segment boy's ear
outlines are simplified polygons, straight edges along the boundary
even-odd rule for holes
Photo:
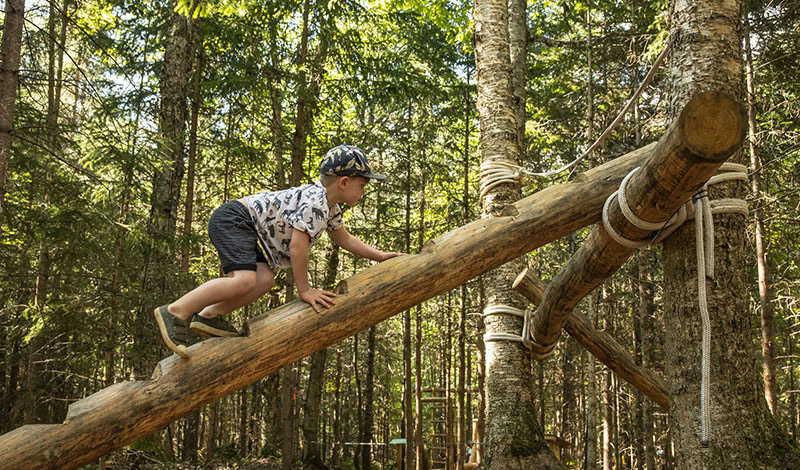
[[[351,178],[347,176],[343,176],[338,179],[337,184],[340,189],[344,190]]]

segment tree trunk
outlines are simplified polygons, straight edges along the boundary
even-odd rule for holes
[[[428,470],[429,466],[423,438],[422,389],[422,362],[421,358],[422,348],[422,328],[421,324],[422,316],[422,308],[418,305],[415,317],[415,407],[416,411],[415,416],[414,446],[416,451],[416,470]],[[411,470],[410,462],[404,467]]]
[[[295,449],[294,445],[295,423],[295,414],[294,410],[296,389],[297,385],[297,374],[294,368],[296,364],[291,364],[283,368],[281,384],[281,421],[282,431],[281,435],[282,439],[281,452],[281,468],[285,470],[291,470],[295,468]]]
[[[612,377],[611,373],[608,369],[604,369],[603,374],[602,410],[603,440],[603,470],[611,470],[613,466],[612,443],[612,390]],[[609,289],[610,280],[602,285],[600,301],[600,309],[605,327],[604,329],[613,335],[613,328],[612,324]]]
[[[245,387],[239,391],[238,395],[239,397],[239,425],[238,434],[239,439],[238,446],[238,456],[241,458],[247,458],[248,438],[248,405],[249,387]]]
[[[192,43],[190,35],[190,19],[173,11],[169,16],[162,74],[160,78],[161,100],[159,118],[159,155],[164,156],[163,165],[155,170],[151,198],[151,209],[147,226],[148,241],[145,249],[142,288],[143,295],[135,319],[133,356],[137,358],[134,364],[134,376],[147,377],[152,363],[157,360],[160,341],[152,326],[152,309],[174,295],[173,274],[177,270],[172,251],[177,221],[177,212],[184,169],[184,152],[189,74],[192,62]]]
[[[364,397],[364,407],[363,424],[361,440],[363,444],[361,458],[361,470],[371,470],[371,465],[374,416],[374,373],[375,359],[376,337],[376,326],[371,326],[368,332],[368,345]]]
[[[342,432],[342,418],[343,402],[341,394],[342,365],[341,350],[336,348],[336,374],[334,378],[334,413],[332,426],[333,436],[333,440],[330,463],[332,468],[336,468],[338,464],[341,452]]]
[[[597,406],[597,389],[596,364],[594,356],[590,353],[587,353],[587,378],[588,384],[586,402],[586,443],[584,467],[587,470],[595,470],[597,467]],[[592,325],[596,324],[596,293],[589,295],[588,309],[589,318]]]
[[[201,84],[203,77],[205,61],[202,36],[203,32],[201,19],[192,26],[198,36],[195,42],[197,57],[191,103],[188,162],[186,186],[186,196],[184,202],[184,216],[182,233],[184,237],[183,248],[181,254],[181,272],[188,276],[189,270],[189,262],[192,252],[192,248],[189,239],[191,235],[194,212],[194,201],[195,179],[197,160],[197,135],[199,114],[203,98]]]
[[[715,220],[716,275],[714,279],[705,279],[712,336],[711,349],[711,388],[710,399],[711,424],[709,448],[702,448],[698,431],[700,410],[701,328],[697,300],[697,264],[693,250],[686,249],[694,245],[694,224],[685,224],[664,242],[665,310],[667,349],[666,368],[670,375],[672,409],[670,414],[678,468],[690,470],[703,468],[780,469],[800,467],[800,456],[769,411],[764,400],[763,382],[758,377],[755,346],[750,325],[745,271],[746,261],[745,241],[746,221],[742,215],[723,215]],[[740,42],[741,1],[711,3],[690,0],[685,2],[670,2],[670,35],[673,41],[669,78],[672,87],[670,101],[673,115],[696,91],[711,88],[727,91],[741,97],[742,68]],[[711,197],[744,197],[746,187],[738,181],[712,187]],[[741,162],[743,154],[737,153],[732,160]]]
[[[457,435],[458,449],[456,470],[463,470],[463,464],[467,460],[466,453],[469,445],[465,445],[472,437],[472,419],[466,408],[470,405],[468,393],[465,397],[465,389],[470,385],[470,378],[469,374],[465,377],[465,372],[469,371],[466,347],[466,329],[468,310],[468,287],[464,283],[461,287],[461,314],[459,326],[459,371],[458,386],[459,390],[458,397],[458,426]],[[468,223],[470,218],[469,211],[469,140],[471,131],[470,126],[470,94],[464,90],[464,130],[463,167],[462,206],[462,224]],[[470,78],[469,69],[467,70],[466,83],[469,86]],[[420,230],[420,250],[423,242],[423,231]],[[424,211],[420,210],[422,216]]]
[[[773,314],[771,304],[771,294],[769,288],[769,272],[766,253],[765,240],[765,228],[761,189],[761,163],[757,150],[757,133],[755,89],[748,14],[744,13],[742,21],[745,51],[747,84],[748,132],[748,146],[752,184],[752,199],[755,203],[754,214],[755,242],[758,276],[758,283],[761,317],[761,348],[763,377],[766,401],[771,413],[777,416],[778,395],[777,390],[774,360],[775,351],[774,345],[775,339]]]
[[[403,397],[402,401],[403,407],[403,415],[401,436],[406,439],[405,454],[405,464],[407,468],[414,468],[414,460],[416,456],[411,442],[414,429],[412,419],[414,415],[414,406],[412,405],[411,382],[411,312],[408,310],[403,312]],[[412,164],[412,157],[413,151],[410,147],[411,138],[411,110],[412,106],[410,101],[407,107],[407,138],[409,143],[406,153],[405,210],[405,222],[404,233],[406,253],[411,253],[411,194],[413,169]],[[417,413],[421,413],[421,409],[417,409]]]
[[[422,335],[422,318],[423,312],[422,305],[417,305],[415,316],[415,327],[414,358],[415,380],[414,384],[415,390],[415,414],[413,446],[411,444],[411,435],[407,439],[407,449],[406,456],[411,455],[410,447],[414,448],[414,459],[406,458],[406,469],[416,468],[416,470],[428,470],[429,466],[423,438],[422,401]],[[417,242],[418,246],[417,251],[422,251],[425,238],[425,170],[421,175],[422,188],[419,207],[420,223]]]
[[[185,277],[186,282],[191,278],[189,271],[189,263],[192,252],[192,247],[190,241],[194,212],[194,191],[197,160],[197,134],[199,114],[203,98],[201,84],[205,65],[202,36],[202,20],[197,20],[193,25],[195,33],[199,35],[195,44],[197,56],[191,104],[188,161],[186,187],[186,196],[184,202],[184,216],[182,234],[184,239],[181,254],[181,264],[180,271]],[[183,458],[195,464],[197,463],[198,443],[198,424],[200,420],[200,410],[197,410],[186,416],[184,424],[183,443]]]
[[[303,26],[301,35],[299,52],[296,66],[299,70],[298,77],[298,93],[294,134],[292,138],[292,161],[291,174],[294,181],[301,182],[304,175],[303,162],[307,155],[306,141],[313,125],[313,117],[320,91],[321,80],[324,75],[322,68],[327,57],[329,32],[325,26],[324,21],[330,21],[331,15],[325,13],[321,14],[323,23],[318,33],[319,43],[316,54],[310,58],[308,44],[311,33],[309,29],[309,16],[311,12],[311,0],[304,0],[302,19]],[[310,77],[308,71],[309,68],[311,72]]]
[[[218,414],[220,403],[216,401],[207,407],[207,422],[205,440],[204,460],[207,462],[213,461],[217,446],[217,437],[219,426],[219,412]]]
[[[357,428],[354,429],[357,441],[363,433],[363,420],[362,416],[363,404],[362,391],[360,373],[358,365],[358,354],[359,348],[358,341],[358,334],[353,335],[353,361],[354,381],[356,396],[356,422]],[[356,469],[359,470],[361,461],[360,456],[360,451],[357,444],[354,451],[353,463]],[[347,439],[349,428],[346,428],[345,433],[345,441]],[[347,454],[348,450],[345,446],[345,457]]]
[[[520,343],[504,340],[486,342],[486,361],[487,365],[486,386],[487,416],[484,453],[481,466],[490,469],[545,468],[559,468],[559,464],[546,444],[538,424],[533,403],[533,386],[529,371],[529,354]],[[502,161],[521,164],[521,138],[518,134],[517,106],[525,104],[514,102],[515,88],[512,66],[512,46],[518,38],[509,36],[518,30],[510,27],[520,21],[518,8],[510,12],[507,0],[475,0],[475,45],[478,93],[478,109],[481,133],[480,147],[482,163]],[[523,309],[525,301],[509,287],[522,266],[518,259],[487,273],[487,308],[500,306]],[[506,205],[520,198],[519,184],[505,183],[490,189],[483,200],[482,212],[484,220],[499,217]],[[522,330],[521,317],[500,312],[484,318],[488,338],[492,338],[504,333],[519,335]],[[515,65],[524,67],[524,59],[515,55],[513,59]],[[524,96],[524,91],[518,91],[518,96]]]
[[[25,4],[24,0],[7,0],[3,30],[3,37],[0,49],[0,234],[2,232],[5,210],[5,203],[7,172],[12,146],[12,134],[14,127],[14,119],[21,50],[24,13]]]
[[[640,250],[637,256],[639,277],[638,283],[640,328],[642,330],[640,346],[641,350],[641,363],[644,368],[649,368],[652,363],[653,324],[652,317],[654,310],[654,295],[653,282],[650,263],[647,263],[651,256],[649,250]],[[653,407],[649,401],[645,401],[643,405],[642,438],[644,445],[644,462],[647,470],[655,470],[655,450],[653,438]]]
[[[322,393],[324,384],[324,375],[327,358],[328,350],[324,349],[312,355],[309,371],[308,389],[304,406],[303,421],[303,433],[305,444],[305,450],[304,461],[307,465],[322,466],[324,461],[324,450],[319,442],[320,409]],[[324,282],[324,289],[331,290],[335,283],[339,261],[339,246],[332,242],[327,258],[327,263]]]

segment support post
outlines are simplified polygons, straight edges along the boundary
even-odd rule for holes
[[[653,400],[666,411],[670,409],[669,389],[668,384],[660,377],[650,370],[636,364],[632,356],[609,334],[595,329],[588,317],[574,311],[568,316],[564,326],[564,330],[600,361],[622,378]],[[513,287],[536,306],[540,303],[544,292],[547,286],[545,282],[539,279],[525,269],[520,274],[515,281]]]
[[[629,180],[625,197],[631,210],[638,218],[651,223],[666,222],[717,170],[728,157],[742,145],[746,129],[743,108],[730,94],[710,91],[699,94],[692,98],[655,148],[651,157]],[[602,224],[597,225],[581,247],[548,286],[537,309],[531,330],[534,356],[538,359],[544,359],[551,353],[575,305],[601,283],[619,269],[636,249],[618,244],[609,236]],[[627,220],[615,198],[610,205],[609,216],[610,224],[624,238],[635,241],[648,239],[652,232],[637,227]]]

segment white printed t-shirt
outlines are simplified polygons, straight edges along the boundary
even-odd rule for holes
[[[266,251],[266,256],[271,269],[291,267],[289,248],[293,228],[308,233],[310,237],[310,246],[315,244],[325,230],[338,230],[342,225],[342,212],[338,204],[328,208],[327,191],[319,182],[277,191],[265,191],[244,197],[259,237]]]

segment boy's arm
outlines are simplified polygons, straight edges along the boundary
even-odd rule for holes
[[[352,235],[343,226],[333,231],[327,231],[332,239],[342,248],[358,256],[380,262],[403,254],[402,253],[392,252],[384,252],[368,245],[358,238]]]
[[[311,288],[308,279],[308,251],[310,243],[310,238],[308,233],[295,229],[293,231],[289,247],[292,270],[296,287],[300,298],[311,305],[316,312],[320,312],[320,307],[324,308],[328,308],[336,304],[333,299],[337,294],[328,291]]]

